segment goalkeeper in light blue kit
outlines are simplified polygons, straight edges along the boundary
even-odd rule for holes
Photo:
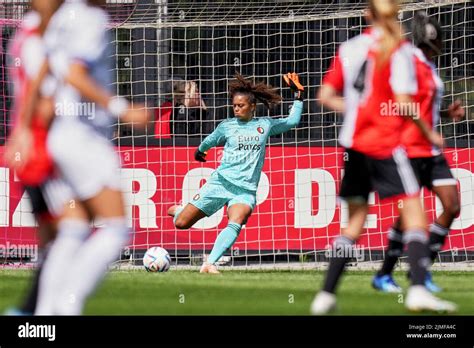
[[[285,81],[294,92],[295,98],[289,117],[276,119],[268,117],[256,118],[255,114],[257,102],[261,102],[268,108],[281,102],[281,98],[276,90],[262,82],[256,84],[243,78],[241,74],[236,74],[236,79],[229,84],[229,90],[235,117],[222,121],[211,135],[205,138],[195,153],[195,159],[202,162],[206,161],[207,151],[213,147],[224,145],[224,155],[220,165],[213,173],[211,177],[190,202],[184,208],[177,205],[170,207],[167,214],[174,217],[174,223],[177,229],[188,229],[201,219],[212,215],[227,204],[228,226],[218,236],[210,255],[199,272],[215,274],[219,273],[215,264],[221,257],[235,242],[242,228],[250,216],[256,204],[256,193],[265,157],[265,148],[268,138],[273,135],[284,133],[299,124],[303,108],[303,94],[304,88],[300,83],[297,73],[289,73],[283,76]]]

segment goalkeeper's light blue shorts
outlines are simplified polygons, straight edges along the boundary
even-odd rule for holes
[[[229,208],[235,204],[246,204],[253,210],[256,204],[256,192],[243,189],[234,185],[215,172],[211,176],[211,177],[189,203],[193,205],[202,211],[208,216],[211,216],[225,205]]]

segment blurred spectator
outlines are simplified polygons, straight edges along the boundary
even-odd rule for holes
[[[173,87],[172,98],[167,98],[155,112],[155,138],[170,138],[177,135],[188,136],[198,136],[202,134],[202,122],[206,117],[207,111],[207,107],[199,92],[196,82],[192,81],[185,81],[182,80],[173,82]]]
[[[171,138],[171,132],[170,125],[171,115],[173,111],[173,105],[172,101],[166,100],[155,110],[155,129],[154,133],[156,138]]]

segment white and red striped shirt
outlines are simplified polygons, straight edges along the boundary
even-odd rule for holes
[[[428,60],[420,49],[416,48],[414,54],[416,70],[416,74],[418,85],[418,92],[413,99],[418,106],[421,119],[425,121],[427,125],[433,129],[438,124],[440,117],[440,105],[444,89],[442,81],[438,75],[434,64]],[[438,155],[442,152],[427,140],[416,125],[413,123],[407,125],[402,134],[402,143],[405,147],[409,158],[430,157]]]
[[[340,144],[346,148],[350,148],[374,158],[382,159],[391,157],[394,149],[401,144],[401,133],[407,118],[398,116],[392,107],[395,94],[404,94],[415,95],[417,91],[413,54],[413,46],[407,42],[402,42],[394,51],[382,66],[375,68],[376,51],[378,47],[379,31],[370,29],[363,33],[341,44],[337,54],[323,80],[323,84],[330,84],[345,97],[345,110],[344,121],[339,140]],[[363,88],[356,88],[355,84],[361,77],[361,72],[365,67],[365,72],[362,76]]]
[[[38,74],[46,58],[46,53],[44,45],[39,32],[39,25],[41,20],[38,14],[34,12],[31,12],[26,15],[22,24],[11,43],[9,54],[12,60],[10,73],[14,89],[14,103],[12,117],[12,122],[14,128],[19,126],[19,116],[25,103],[29,87]],[[17,176],[25,185],[36,186],[44,182],[50,174],[53,166],[51,158],[46,148],[46,140],[48,130],[44,120],[36,113],[33,115],[31,127],[33,142],[30,156],[26,164],[16,172]],[[55,84],[50,75],[43,83],[40,90],[42,96],[51,96],[54,92]]]
[[[32,80],[38,73],[45,59],[45,53],[38,30],[40,19],[39,15],[35,12],[30,12],[25,17],[21,26],[16,33],[9,49],[9,56],[11,57],[10,76],[13,83],[14,95],[13,118],[13,124],[16,124],[21,107],[24,102],[27,89]]]

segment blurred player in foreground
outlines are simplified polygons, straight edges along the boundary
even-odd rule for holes
[[[62,0],[32,0],[31,5],[31,11],[27,13],[9,48],[10,67],[14,90],[13,125],[12,137],[8,139],[7,144],[6,158],[11,169],[15,170],[16,175],[24,187],[31,201],[33,212],[38,223],[39,248],[42,255],[38,255],[38,267],[33,279],[33,284],[24,302],[18,311],[12,310],[9,314],[31,314],[35,312],[38,288],[38,283],[43,261],[47,254],[48,245],[55,236],[55,219],[49,210],[44,197],[46,187],[52,182],[48,180],[52,174],[53,166],[51,157],[48,153],[46,143],[48,128],[54,116],[54,99],[55,80],[49,75],[41,85],[39,93],[40,95],[34,108],[31,124],[31,144],[24,144],[25,146],[31,145],[31,151],[27,158],[23,158],[13,151],[19,144],[10,144],[20,139],[17,134],[22,128],[24,109],[27,96],[32,88],[33,82],[37,76],[46,58],[43,35],[52,16],[62,3]]]
[[[431,263],[435,260],[444,243],[450,227],[453,221],[460,211],[460,206],[456,180],[452,174],[445,158],[439,148],[433,146],[423,135],[416,125],[412,124],[405,127],[402,137],[402,142],[416,174],[419,184],[433,191],[440,200],[443,208],[443,212],[430,227],[429,245]],[[434,130],[440,119],[440,105],[443,93],[443,84],[436,71],[436,67],[433,63],[434,58],[442,52],[442,31],[438,22],[433,18],[428,18],[425,12],[418,12],[414,17],[413,34],[414,41],[417,48],[414,53],[418,88],[419,89],[413,100],[420,106],[420,117]],[[372,284],[374,288],[384,292],[401,292],[402,290],[393,279],[391,274],[398,259],[403,252],[401,222],[399,218],[388,232],[389,244],[382,267],[374,278]],[[463,117],[465,112],[459,99],[448,107],[447,116],[455,120],[459,120]],[[425,283],[426,288],[434,293],[441,290],[432,280],[431,273],[427,272]]]
[[[86,300],[100,282],[110,263],[117,259],[123,246],[129,241],[130,233],[127,225],[119,175],[120,161],[109,139],[113,130],[112,126],[119,118],[125,123],[145,126],[148,115],[143,106],[132,108],[125,99],[114,97],[110,90],[112,79],[108,36],[106,29],[108,18],[102,7],[106,1],[69,1],[63,4],[50,21],[45,37],[48,59],[36,81],[41,81],[49,70],[59,82],[55,98],[56,115],[48,134],[48,149],[63,180],[61,185],[48,192],[47,199],[60,216],[57,237],[50,250],[41,275],[36,314],[81,315]],[[29,136],[32,115],[26,115],[22,131],[25,139]],[[91,235],[91,221],[100,222],[100,227]],[[28,103],[35,103],[39,92],[33,91]]]
[[[402,40],[402,33],[397,18],[399,5],[393,0],[371,0],[369,4],[369,14],[373,27],[364,33],[342,44],[324,80],[319,93],[319,99],[323,105],[344,114],[344,122],[339,141],[346,149],[345,158],[345,174],[341,184],[340,197],[346,200],[349,206],[349,224],[334,241],[330,261],[323,288],[316,296],[311,306],[311,314],[326,314],[336,308],[336,287],[351,253],[353,246],[362,233],[368,210],[367,200],[371,191],[377,191],[381,200],[390,198],[399,200],[398,205],[412,277],[405,304],[409,310],[455,311],[456,305],[433,296],[424,286],[428,262],[426,217],[419,198],[419,186],[405,151],[400,147],[402,131],[410,122],[414,121],[433,145],[442,146],[442,138],[417,117],[411,96],[416,94],[417,89],[412,45]],[[398,111],[391,110],[392,101],[399,105]]]
[[[224,154],[220,165],[213,173],[211,177],[189,203],[184,207],[174,205],[168,210],[168,214],[174,217],[174,224],[179,229],[188,229],[201,219],[212,215],[227,204],[229,222],[226,228],[218,235],[213,248],[206,262],[202,266],[200,272],[218,274],[216,264],[221,257],[236,241],[243,225],[245,225],[256,204],[256,193],[265,157],[265,149],[268,138],[273,135],[284,133],[299,124],[303,108],[303,95],[304,87],[300,84],[298,75],[294,73],[288,73],[283,77],[294,93],[295,99],[289,117],[277,119],[266,117],[254,117],[258,101],[262,103],[268,108],[279,103],[282,99],[275,89],[261,82],[255,84],[238,74],[235,80],[231,82],[229,88],[235,117],[221,122],[211,135],[205,138],[195,153],[195,159],[202,162],[206,161],[207,151],[213,147],[224,145]]]

